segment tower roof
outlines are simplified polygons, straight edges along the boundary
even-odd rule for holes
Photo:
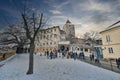
[[[66,22],[67,23],[71,23],[68,19]]]

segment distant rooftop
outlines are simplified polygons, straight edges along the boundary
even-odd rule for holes
[[[65,34],[65,31],[61,30],[60,31],[61,34]]]
[[[120,27],[120,21],[117,21],[117,22],[111,25],[104,30],[100,32],[103,32],[117,27]]]

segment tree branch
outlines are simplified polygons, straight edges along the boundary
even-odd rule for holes
[[[1,34],[8,34],[14,37],[18,44],[20,43],[20,42],[17,36],[14,34],[10,32],[5,32]]]
[[[35,14],[33,12],[32,16],[33,18],[33,22],[34,32],[35,34],[35,27],[36,29],[35,22]]]
[[[32,40],[32,36],[31,38],[30,33],[28,26],[27,21],[25,17],[25,14],[22,14],[22,17],[24,21],[24,28],[26,31],[26,35],[28,38],[28,39]]]
[[[39,24],[39,25],[34,34],[33,39],[35,39],[35,37],[37,34],[42,25],[43,15],[43,13],[41,13]]]

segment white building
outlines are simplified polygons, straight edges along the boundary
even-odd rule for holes
[[[59,45],[60,42],[66,42],[66,41],[70,42],[71,38],[74,38],[75,36],[75,29],[73,24],[68,20],[67,20],[65,25],[64,26],[62,31],[59,26],[55,26],[50,28],[40,30],[40,31],[37,37],[35,42],[36,46],[35,48],[35,52],[44,52],[48,50],[50,51],[57,50],[59,49],[61,44]]]

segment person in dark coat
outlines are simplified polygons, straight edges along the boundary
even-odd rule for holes
[[[46,52],[47,58],[49,58],[49,51]]]
[[[74,52],[73,55],[75,61],[77,58],[77,52]]]
[[[94,61],[94,53],[92,51],[90,54],[90,61]]]
[[[85,56],[83,51],[82,54],[82,58],[85,59]]]
[[[117,68],[120,68],[120,58],[116,59],[116,62]]]
[[[63,51],[62,53],[62,58],[64,58],[65,57],[65,53]]]
[[[53,56],[53,52],[51,50],[50,54],[50,58],[51,60]]]
[[[81,59],[85,59],[84,52],[80,52],[79,57]]]

